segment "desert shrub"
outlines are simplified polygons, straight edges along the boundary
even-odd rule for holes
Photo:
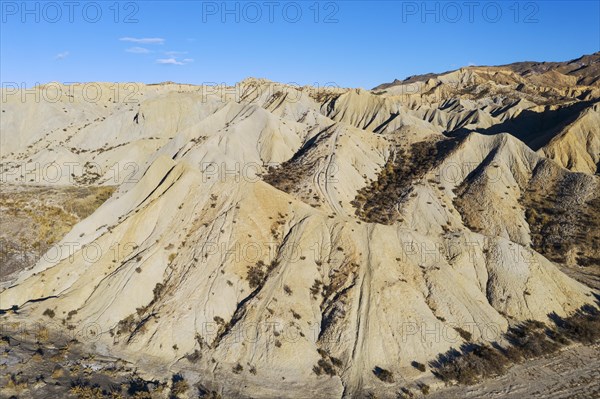
[[[376,366],[373,370],[373,372],[377,378],[379,378],[381,381],[389,383],[393,383],[394,382],[393,373],[388,370],[382,368],[378,366]]]
[[[196,363],[198,361],[202,358],[202,356],[201,352],[197,349],[196,349],[190,354],[186,355],[186,359],[192,363]]]
[[[341,360],[332,356],[329,357],[329,358],[333,366],[338,367],[338,368],[342,367],[343,363]]]
[[[70,320],[73,316],[77,314],[79,312],[76,310],[71,310],[73,311],[69,311],[67,315],[67,320]]]
[[[586,256],[581,256],[577,258],[577,260],[580,266],[586,267],[600,265],[600,257]]]
[[[246,279],[249,283],[250,288],[254,289],[259,288],[263,286],[266,280],[268,273],[275,269],[278,265],[278,261],[272,260],[270,264],[266,265],[263,261],[259,260],[255,265],[248,266],[248,270]]]
[[[246,279],[248,282],[251,289],[254,289],[262,286],[263,285],[267,275],[267,267],[263,261],[258,261],[255,265],[249,266]]]
[[[153,299],[152,301],[153,303],[159,300],[165,288],[165,287],[163,284],[159,283],[157,283],[153,290]]]
[[[70,388],[69,393],[79,399],[101,399],[108,398],[108,396],[105,396],[103,392],[99,387],[81,386],[74,386]]]
[[[455,329],[460,336],[466,341],[470,341],[472,337],[472,334],[469,332],[461,328],[457,327]]]
[[[43,315],[48,317],[50,318],[54,318],[55,314],[55,312],[51,309],[47,308],[43,313]]]
[[[557,331],[556,335],[567,338],[572,341],[587,344],[591,344],[600,340],[600,311],[594,307],[589,305],[583,307],[575,314],[570,317],[564,319],[555,314],[551,314],[551,319],[557,324]]]
[[[506,348],[502,348],[502,352],[506,357],[508,360],[514,363],[517,363],[523,360],[524,356],[520,349],[509,344]]]
[[[396,399],[410,399],[414,398],[414,394],[413,393],[409,388],[403,387],[402,387],[398,393],[396,397],[398,398]]]
[[[316,351],[320,354],[321,358],[316,366],[313,367],[313,372],[318,375],[325,374],[332,376],[337,375],[337,370],[343,366],[343,362],[339,359],[330,355],[328,351],[319,347]]]
[[[547,182],[543,185],[526,191],[520,201],[525,210],[526,220],[530,228],[533,248],[551,260],[561,263],[566,262],[566,254],[572,250],[577,250],[577,261],[581,266],[594,267],[592,273],[597,276],[599,272],[599,265],[600,253],[598,245],[600,241],[600,198],[597,194],[590,200],[584,203],[573,204],[569,201],[560,201],[561,197],[572,194],[574,188],[575,180],[569,179],[560,179]]]
[[[127,383],[127,394],[134,397],[142,397],[147,394],[147,397],[150,397],[149,391],[148,382],[138,377],[132,377]]]
[[[185,394],[189,389],[189,384],[185,380],[181,374],[175,374],[172,378],[172,386],[170,396],[171,399],[176,399]]]
[[[321,291],[322,282],[319,280],[315,279],[315,280],[313,284],[310,289],[311,295],[312,295],[315,300]]]
[[[318,367],[322,373],[326,374],[330,376],[335,376],[337,373],[334,367],[330,362],[325,359],[320,359],[318,362]]]
[[[546,325],[537,321],[528,321],[516,326],[510,328],[506,334],[507,341],[520,352],[524,358],[530,358],[542,356],[554,352],[561,347],[558,343],[549,339],[548,332]]]
[[[243,366],[239,363],[237,363],[236,366],[233,367],[232,371],[237,374],[241,373],[242,370],[243,372]]]
[[[283,163],[278,167],[269,167],[268,172],[263,176],[263,180],[280,190],[292,194],[298,190],[301,181],[304,176],[309,176],[314,166],[304,163],[300,157],[301,153],[298,153],[290,160]]]
[[[356,208],[355,215],[365,222],[371,222],[383,224],[393,224],[398,220],[400,215],[397,211],[397,203],[410,192],[413,180],[423,177],[426,172],[440,163],[461,141],[457,137],[436,142],[426,141],[413,144],[408,151],[397,145],[394,155],[390,157],[374,181],[359,191],[351,204]]]
[[[28,382],[26,378],[22,375],[19,373],[15,374],[11,373],[6,384],[4,388],[16,390],[18,391],[23,390],[28,388]]]
[[[117,329],[117,335],[121,335],[120,334],[132,332],[134,327],[136,323],[134,315],[130,315],[126,318],[118,322]]]
[[[425,372],[426,370],[426,366],[423,364],[416,361],[413,361],[411,364],[413,367],[422,372]]]
[[[474,344],[463,345],[462,352],[452,349],[445,353],[438,355],[437,359],[430,363],[436,376],[445,381],[456,381],[461,384],[474,384],[480,379],[502,374],[510,363],[515,363],[523,360],[542,356],[553,353],[571,341],[589,344],[600,341],[600,311],[594,306],[586,305],[573,315],[564,319],[553,313],[549,316],[554,322],[556,326],[550,327],[539,321],[530,320],[509,328],[505,335],[509,345],[504,347]]]
[[[487,345],[470,344],[462,346],[463,353],[453,349],[439,356],[437,360],[431,364],[435,370],[434,374],[439,378],[445,381],[455,381],[461,384],[471,385],[477,382],[483,377],[489,377],[499,375],[503,373],[509,360],[499,351]]]
[[[222,396],[214,390],[210,390],[204,386],[200,384],[197,386],[198,392],[198,398],[201,399],[222,399]]]

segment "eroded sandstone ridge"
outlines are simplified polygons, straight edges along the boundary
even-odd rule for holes
[[[118,186],[113,195],[88,217],[76,224],[58,243],[60,257],[45,257],[2,285],[0,300],[2,323],[51,322],[69,331],[89,327],[80,338],[98,353],[135,361],[143,374],[159,379],[176,371],[230,397],[356,397],[368,391],[390,393],[399,385],[431,375],[414,364],[427,364],[439,354],[470,341],[498,341],[510,326],[529,319],[547,322],[550,312],[564,317],[595,300],[593,290],[599,288],[600,210],[600,56],[596,54],[564,63],[523,63],[497,67],[470,67],[443,74],[414,77],[370,90],[292,86],[251,78],[229,88],[174,84],[94,84],[99,95],[91,98],[89,85],[45,85],[39,98],[17,92],[3,93],[1,136],[2,181],[6,184],[69,186]],[[62,172],[50,176],[52,166]]]

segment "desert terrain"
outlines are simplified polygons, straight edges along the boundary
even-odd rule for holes
[[[0,320],[2,327],[2,397],[161,398],[394,398],[398,397],[467,398],[591,398],[598,394],[600,254],[600,52],[564,62],[525,62],[500,66],[472,66],[441,74],[428,74],[382,84],[372,89],[296,86],[251,77],[233,86],[199,86],[169,82],[157,84],[128,83],[48,84],[37,87],[39,98],[16,91],[2,93],[0,149],[0,254]]]

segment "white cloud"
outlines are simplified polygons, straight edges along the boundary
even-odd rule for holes
[[[158,59],[157,58],[156,63],[166,65],[184,65],[194,61],[192,60],[194,59],[189,59],[187,58],[180,61],[173,57],[169,58],[163,59]]]
[[[171,57],[179,55],[183,55],[189,53],[186,51],[166,51],[165,54]]]
[[[141,44],[159,44],[161,45],[165,43],[165,39],[163,38],[139,38],[127,37],[123,37],[118,40],[123,41]]]
[[[60,60],[64,59],[70,55],[69,51],[66,51],[59,53],[53,58],[56,60]]]
[[[184,65],[183,62],[180,62],[178,61],[174,58],[170,58],[166,59],[158,59],[155,61],[159,64],[172,65]]]
[[[151,51],[145,48],[141,47],[132,47],[125,50],[127,52],[137,54],[146,54],[151,52]]]

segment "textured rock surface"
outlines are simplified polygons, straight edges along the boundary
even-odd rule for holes
[[[146,375],[160,379],[168,368],[230,396],[277,397],[354,397],[368,391],[388,392],[395,384],[383,384],[373,371],[378,367],[392,372],[397,384],[423,376],[410,363],[425,362],[465,341],[458,330],[471,332],[471,340],[494,341],[510,324],[529,319],[546,321],[550,312],[564,316],[593,301],[592,289],[560,272],[559,266],[547,258],[532,231],[537,222],[548,228],[545,220],[528,217],[532,191],[550,183],[569,187],[559,199],[567,210],[584,212],[598,197],[598,82],[586,76],[578,79],[559,67],[528,73],[507,68],[466,68],[446,74],[367,90],[297,88],[251,78],[222,94],[211,88],[172,84],[135,86],[137,103],[127,104],[109,96],[111,85],[103,84],[102,99],[91,103],[76,88],[56,102],[22,102],[18,96],[2,104],[2,181],[27,184],[33,174],[34,183],[60,185],[119,185],[114,195],[87,218],[75,225],[59,244],[61,259],[42,259],[2,286],[0,309],[19,308],[2,316],[5,321],[50,319],[68,328],[95,325],[91,344],[96,352],[135,361]],[[591,259],[590,270],[597,270],[597,236],[588,236],[592,245],[569,247],[573,254],[565,266],[579,267],[578,256]],[[573,240],[586,240],[586,228],[594,229],[597,219],[567,227],[556,222],[556,230],[571,228]],[[50,182],[44,171],[53,162],[64,172]]]

